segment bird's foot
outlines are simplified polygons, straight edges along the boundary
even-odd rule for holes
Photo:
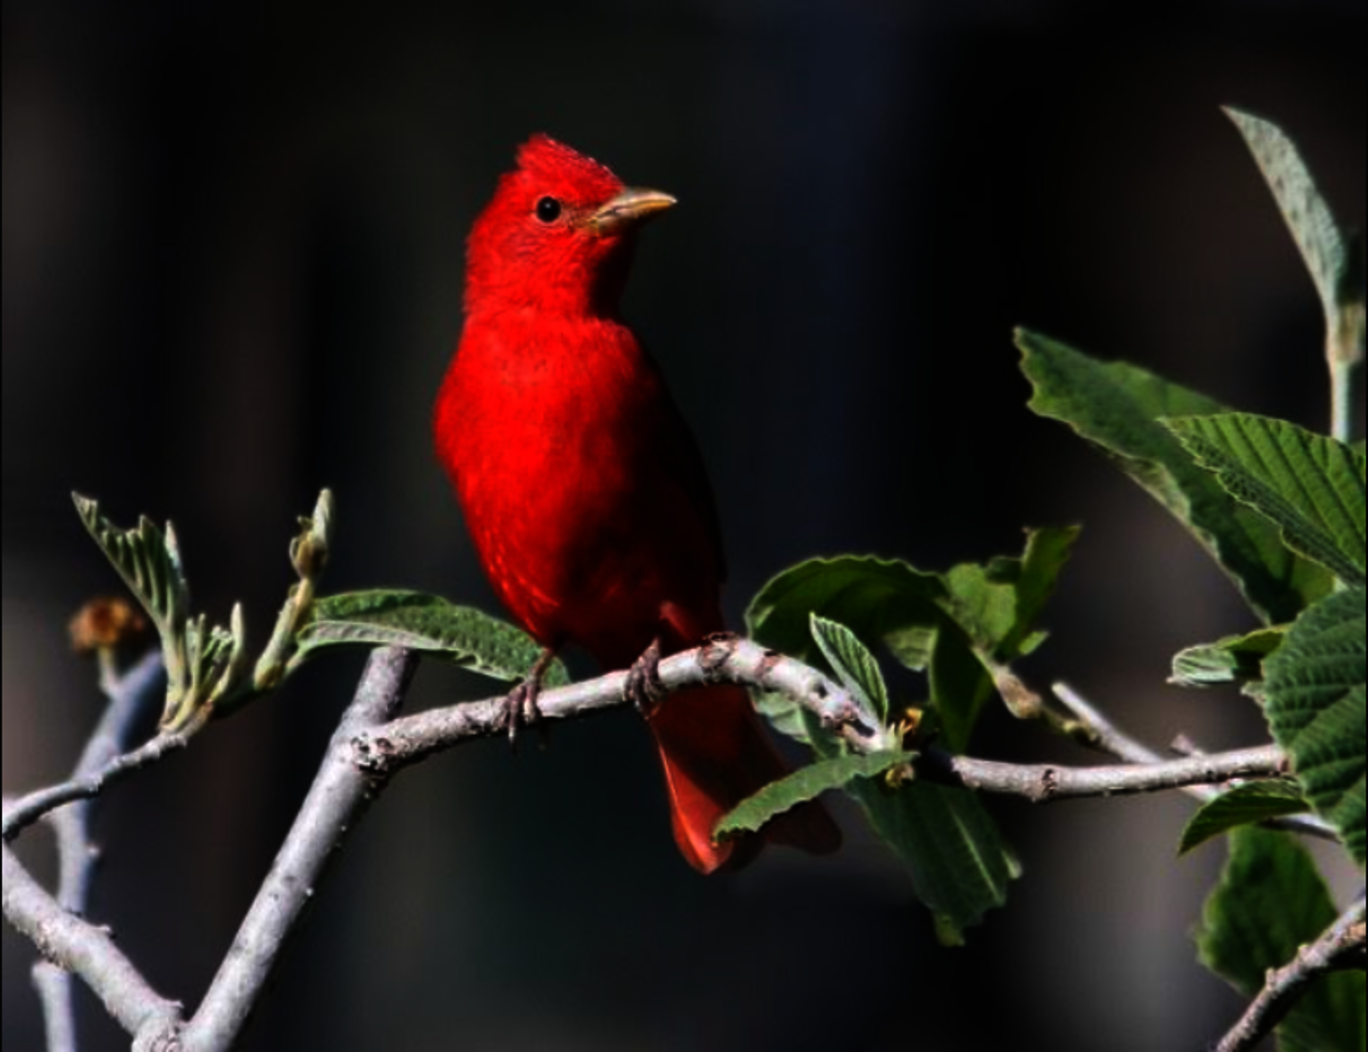
[[[643,718],[649,720],[668,696],[659,674],[659,665],[661,658],[661,643],[657,636],[631,667],[623,691],[624,698],[632,703]]]
[[[546,647],[522,681],[505,698],[506,722],[510,747],[516,750],[518,733],[522,726],[536,724],[545,736],[544,726],[540,721],[540,714],[537,703],[541,688],[541,681],[555,654],[555,648]]]

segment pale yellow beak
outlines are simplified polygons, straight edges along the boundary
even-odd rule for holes
[[[618,235],[676,204],[676,198],[660,191],[640,188],[626,188],[589,216],[584,225],[591,234],[604,237]]]

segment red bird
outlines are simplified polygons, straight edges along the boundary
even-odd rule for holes
[[[516,620],[547,649],[577,643],[607,669],[629,668],[656,640],[664,656],[695,645],[724,627],[718,600],[724,565],[713,497],[697,447],[653,360],[619,316],[619,305],[639,225],[676,202],[661,191],[626,188],[609,169],[542,134],[520,147],[516,170],[503,176],[469,236],[464,330],[436,402],[436,452],[454,484],[478,557],[499,598]],[[712,827],[735,804],[788,770],[766,737],[743,688],[720,686],[677,692],[647,716],[664,766],[676,842],[689,863],[704,873],[750,861],[760,841],[714,843]],[[820,804],[807,804],[775,819],[765,837],[824,854],[840,845],[840,832]]]

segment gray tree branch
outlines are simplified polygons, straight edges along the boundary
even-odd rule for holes
[[[1137,765],[1151,765],[1164,762],[1165,757],[1120,729],[1099,710],[1065,683],[1055,683],[1052,688],[1053,693],[1075,718],[1083,740],[1099,751]],[[1283,816],[1261,823],[1267,827],[1338,842],[1340,837],[1333,827],[1316,816],[1307,814]],[[1189,784],[1182,789],[1188,795],[1202,802],[1208,802],[1225,790],[1215,784]],[[1196,754],[1191,748],[1183,750]]]
[[[1247,1052],[1273,1031],[1307,991],[1314,980],[1332,971],[1350,967],[1361,968],[1365,945],[1365,904],[1361,898],[1333,923],[1315,942],[1302,947],[1290,963],[1269,972],[1262,990],[1249,1005],[1241,1018],[1216,1046],[1217,1052]]]
[[[110,669],[101,681],[109,700],[103,714],[88,741],[72,773],[73,780],[80,780],[105,766],[125,751],[140,720],[149,712],[165,676],[159,651],[153,650],[122,674]],[[89,826],[92,803],[87,798],[56,809],[46,816],[55,834],[59,871],[56,901],[60,908],[77,917],[85,916],[98,851],[90,837]],[[42,958],[34,965],[33,980],[43,1007],[48,1052],[76,1052],[77,1044],[72,978],[70,971]]]
[[[135,1048],[178,1048],[188,1052],[224,1052],[238,1039],[284,945],[340,843],[395,772],[434,753],[475,738],[506,731],[511,714],[505,697],[468,702],[406,716],[395,716],[418,658],[410,652],[390,647],[373,652],[358,690],[335,732],[314,783],[224,962],[194,1016],[186,1022],[176,1005],[157,994],[103,932],[65,910],[37,885],[5,846],[5,916],[36,943],[44,955],[81,976],[100,995],[115,1018],[137,1036]],[[1223,753],[1096,767],[1017,765],[950,755],[932,747],[913,763],[917,775],[1039,801],[1166,789],[1278,773],[1285,768],[1285,756],[1274,746]],[[880,726],[855,698],[817,670],[742,639],[721,637],[660,662],[659,682],[666,692],[725,681],[779,692],[807,708],[858,751],[869,752],[898,745],[898,731]],[[160,738],[100,766],[96,774],[26,796],[4,812],[6,841],[55,805],[88,797],[174,746]],[[625,704],[628,673],[620,672],[540,693],[532,716],[537,719],[573,718]]]
[[[160,1033],[179,1019],[179,1006],[154,990],[136,967],[111,939],[108,933],[67,911],[29,874],[7,843],[0,848],[3,853],[3,909],[8,922],[30,939],[44,958],[80,976],[97,996],[113,1018],[140,1042],[150,1032]]]

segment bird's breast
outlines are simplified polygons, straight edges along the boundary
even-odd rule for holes
[[[661,551],[673,547],[670,520],[686,516],[651,450],[652,418],[664,393],[627,329],[610,322],[576,325],[486,325],[472,317],[444,384],[437,409],[437,449],[453,480],[476,551],[500,599],[529,631],[547,644],[570,639],[594,650],[601,626],[641,625],[647,637],[672,589],[662,568],[694,553]]]

